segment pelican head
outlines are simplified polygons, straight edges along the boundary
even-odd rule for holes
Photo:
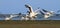
[[[31,6],[29,4],[25,4],[25,6],[26,8],[30,8]]]

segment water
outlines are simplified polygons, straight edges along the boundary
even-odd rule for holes
[[[60,20],[60,15],[56,15],[52,16],[47,19],[46,20]],[[34,19],[39,20],[45,20],[42,16],[43,15],[38,15],[38,17]],[[21,17],[16,17],[14,18],[10,20],[21,20]],[[5,20],[5,18],[0,18],[0,20]]]

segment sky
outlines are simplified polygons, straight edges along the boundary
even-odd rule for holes
[[[7,14],[15,13],[13,14],[22,13],[26,13],[27,9],[28,10],[24,5],[26,4],[30,4],[33,8],[33,10],[35,10],[39,7],[50,11],[55,11],[53,12],[59,13],[56,11],[60,10],[60,0],[0,0],[0,13]]]

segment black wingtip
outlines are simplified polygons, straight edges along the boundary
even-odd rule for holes
[[[43,15],[45,14],[41,11],[39,12]]]
[[[45,12],[49,12],[47,10],[43,9],[41,9]]]

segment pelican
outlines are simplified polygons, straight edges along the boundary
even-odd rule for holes
[[[10,17],[6,17],[5,20],[9,20],[13,18],[13,17],[17,17],[19,15],[10,15]]]
[[[31,19],[35,18],[38,13],[34,12],[32,8],[29,4],[26,4],[25,7],[29,9],[28,13],[29,12],[27,16],[27,17]]]
[[[42,9],[45,13],[44,16],[45,20],[46,19],[50,17],[53,16],[54,11],[53,13],[53,11],[49,11]]]

